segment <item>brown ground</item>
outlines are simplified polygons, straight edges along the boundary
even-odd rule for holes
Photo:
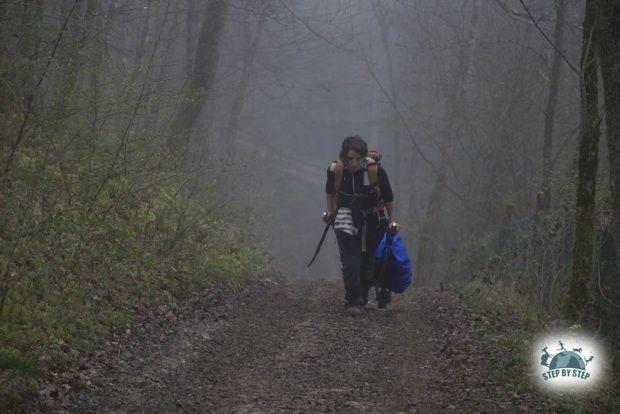
[[[60,393],[49,383],[47,396],[56,406],[42,411],[61,413],[272,413],[306,412],[359,413],[472,413],[539,412],[540,403],[531,396],[501,392],[502,385],[490,379],[493,362],[485,357],[497,352],[477,343],[471,336],[475,330],[485,329],[489,322],[473,314],[451,294],[428,289],[412,289],[406,294],[396,296],[387,310],[380,310],[371,304],[362,315],[354,318],[343,315],[341,282],[321,280],[312,282],[286,281],[258,283],[243,291],[220,298],[217,306],[202,307],[180,314],[164,311],[114,343],[89,360],[83,361]],[[76,381],[85,386],[81,392],[72,391]]]

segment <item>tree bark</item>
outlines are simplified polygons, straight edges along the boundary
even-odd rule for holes
[[[612,200],[614,231],[614,238],[616,239],[617,257],[620,258],[620,127],[620,3],[609,0],[602,0],[603,9],[601,13],[603,17],[600,27],[599,44],[599,51],[601,71],[604,93],[606,128],[610,168],[610,184],[612,195]]]
[[[203,20],[195,55],[193,70],[188,84],[183,93],[183,98],[172,121],[166,145],[171,152],[185,157],[189,146],[191,131],[207,99],[216,71],[219,58],[218,47],[224,23],[224,19],[228,6],[228,0],[210,0]]]
[[[549,81],[549,92],[546,105],[544,127],[543,156],[543,177],[542,190],[544,195],[543,206],[543,211],[548,212],[551,206],[551,190],[552,160],[553,138],[555,115],[559,85],[562,57],[560,51],[562,49],[564,33],[566,1],[560,0],[556,0],[555,4],[556,14],[556,23],[554,35],[554,42],[556,47],[554,50]]]
[[[583,28],[583,36],[581,62],[581,139],[578,151],[578,177],[576,197],[575,226],[575,235],[573,247],[573,259],[569,287],[562,301],[562,314],[571,321],[576,322],[580,321],[583,311],[589,300],[588,285],[592,276],[595,228],[595,208],[596,178],[598,163],[598,146],[600,134],[600,125],[601,119],[598,106],[598,74],[599,64],[596,51],[597,47],[596,25],[600,23],[600,12],[598,0],[588,0],[586,4],[586,10]]]
[[[598,47],[604,96],[605,109],[606,131],[610,173],[611,206],[612,210],[611,237],[615,248],[615,261],[616,265],[615,286],[620,286],[620,225],[620,5],[617,1],[609,0],[601,0],[601,21],[597,32],[598,40]]]

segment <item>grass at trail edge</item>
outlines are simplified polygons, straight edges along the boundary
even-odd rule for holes
[[[248,276],[271,266],[271,258],[221,217],[216,217],[216,208],[185,189],[188,177],[154,166],[146,175],[144,169],[153,163],[141,164],[141,168],[111,177],[101,192],[79,168],[86,168],[84,163],[77,163],[75,173],[67,176],[58,166],[46,166],[38,153],[21,154],[16,161],[17,169],[4,176],[0,191],[1,222],[0,259],[0,412],[23,412],[37,396],[37,381],[51,369],[59,370],[96,349],[111,331],[130,325],[136,309],[173,303],[211,283],[242,283]],[[205,200],[214,189],[205,185],[200,194]]]
[[[620,394],[618,390],[620,385],[617,380],[611,380],[600,388],[590,394],[578,396],[566,393],[562,395],[541,389],[533,379],[531,360],[532,347],[537,335],[556,327],[557,323],[511,289],[497,285],[491,286],[479,280],[450,285],[449,289],[458,295],[476,313],[490,319],[490,329],[484,332],[478,332],[479,340],[503,350],[502,354],[507,355],[492,372],[494,379],[503,384],[507,393],[516,390],[538,395],[545,403],[541,410],[563,413],[603,413],[620,412]]]

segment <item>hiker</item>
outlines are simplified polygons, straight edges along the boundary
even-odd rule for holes
[[[382,166],[377,162],[381,155],[375,152],[369,153],[366,142],[358,135],[345,138],[339,156],[339,160],[332,163],[327,171],[326,194],[327,207],[322,219],[329,224],[332,220],[340,253],[345,291],[345,310],[348,315],[354,316],[360,313],[363,306],[367,305],[369,289],[375,284],[374,273],[375,252],[378,244],[388,228],[391,233],[399,232],[400,227],[394,218],[394,198],[388,177]]]

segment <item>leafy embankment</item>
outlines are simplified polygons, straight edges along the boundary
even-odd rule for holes
[[[513,288],[498,284],[491,285],[483,280],[477,279],[467,283],[457,284],[452,287],[465,302],[488,322],[483,329],[475,333],[481,343],[488,344],[500,353],[495,356],[490,354],[489,359],[493,360],[493,374],[498,382],[504,385],[506,393],[516,392],[531,395],[539,395],[546,403],[542,409],[563,413],[620,412],[620,385],[617,380],[612,379],[602,387],[589,394],[576,396],[555,394],[543,391],[538,387],[532,377],[531,364],[532,347],[538,334],[559,327],[560,321],[554,320],[546,313],[519,294]]]
[[[487,316],[490,321],[496,321],[487,332],[481,332],[481,339],[501,346],[511,357],[499,360],[497,374],[505,377],[505,383],[514,388],[534,392],[534,384],[528,376],[533,341],[536,336],[548,331],[572,329],[596,332],[596,338],[609,349],[610,381],[605,388],[582,398],[564,397],[564,404],[549,402],[551,409],[572,412],[620,412],[620,307],[620,286],[618,277],[618,262],[615,256],[613,232],[608,212],[610,207],[605,192],[600,190],[601,204],[597,212],[594,262],[592,276],[584,296],[589,298],[579,324],[568,322],[561,311],[570,281],[573,251],[574,216],[569,203],[548,212],[540,210],[517,221],[509,215],[499,227],[472,236],[464,241],[455,252],[450,263],[451,278],[460,293],[481,313]],[[570,190],[561,199],[570,200]],[[554,400],[551,395],[547,395],[549,401]]]
[[[166,157],[139,157],[134,154],[121,161],[122,153],[96,158],[81,150],[59,156],[41,149],[27,149],[18,153],[2,177],[0,189],[0,378],[0,411],[20,411],[35,397],[37,380],[52,369],[57,370],[97,348],[109,332],[129,324],[136,310],[175,302],[206,285],[214,283],[240,283],[248,276],[271,264],[268,256],[237,230],[227,223],[222,210],[216,203],[206,201],[213,192],[204,182],[176,172]]]

